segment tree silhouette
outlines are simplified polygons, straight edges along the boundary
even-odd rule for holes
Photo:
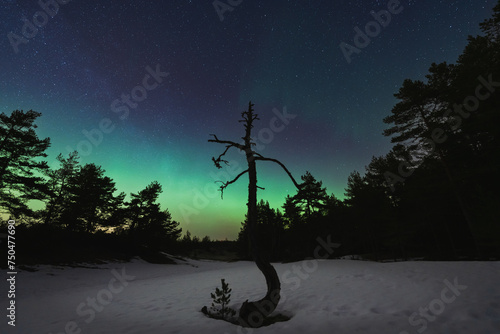
[[[233,147],[245,153],[248,168],[239,174],[232,180],[223,183],[220,187],[222,193],[226,187],[238,180],[243,174],[248,174],[249,178],[247,211],[247,216],[249,240],[252,256],[257,266],[264,276],[266,280],[267,288],[267,293],[262,299],[252,302],[245,301],[242,305],[239,311],[239,320],[241,326],[260,327],[263,323],[264,319],[270,315],[278,305],[280,298],[280,280],[274,268],[259,247],[255,231],[258,217],[257,208],[257,188],[264,189],[257,185],[257,178],[256,161],[268,161],[275,162],[283,168],[294,184],[299,189],[301,188],[287,168],[279,161],[275,159],[265,157],[253,150],[254,143],[251,133],[254,121],[259,119],[257,114],[254,113],[253,104],[249,101],[248,110],[241,113],[242,119],[239,121],[244,123],[245,133],[242,144],[226,140],[220,140],[216,135],[212,134],[213,138],[207,141],[226,145],[226,150],[216,158],[214,156],[212,159],[216,167],[221,169],[223,164],[228,164],[228,161],[223,159],[224,155]]]
[[[301,211],[305,214],[306,218],[310,217],[312,213],[323,208],[326,201],[328,197],[326,192],[326,188],[322,187],[322,181],[317,181],[311,173],[307,171],[305,175],[301,176],[302,182],[303,180],[302,187],[292,198],[293,202],[299,207]]]
[[[281,244],[284,233],[284,221],[281,212],[280,212],[271,208],[269,202],[262,199],[257,204],[257,224],[255,230],[261,250],[265,252],[272,261],[277,259],[281,252]],[[251,256],[248,252],[248,221],[245,219],[238,236],[238,242],[241,254],[244,258],[248,258]]]
[[[147,187],[136,194],[132,193],[131,196],[132,200],[127,205],[131,221],[130,226],[130,233],[133,234],[141,230],[146,230],[151,220],[154,216],[160,212],[160,205],[156,202],[162,190],[161,186],[158,182],[154,181],[147,186]]]
[[[96,227],[104,225],[106,221],[112,214],[117,205],[123,201],[125,194],[121,192],[116,198],[113,194],[116,190],[114,181],[110,178],[104,175],[105,171],[101,167],[91,163],[80,167],[69,180],[69,189],[70,197],[69,202],[61,216],[61,221],[71,229],[78,231],[90,232],[94,232]]]
[[[412,155],[437,159],[442,166],[467,225],[472,240],[477,250],[477,244],[473,231],[474,219],[457,176],[447,153],[445,142],[449,139],[446,131],[448,119],[445,115],[451,107],[450,96],[452,90],[452,84],[455,77],[455,66],[444,63],[438,64],[433,63],[429,69],[430,74],[426,75],[428,83],[406,79],[399,91],[394,96],[400,100],[392,109],[392,114],[384,118],[384,123],[394,125],[382,132],[386,136],[392,136],[391,142],[403,144],[410,150]]]
[[[130,227],[129,232],[134,243],[139,242],[147,243],[153,246],[158,246],[165,241],[174,241],[178,239],[182,231],[178,222],[172,220],[171,213],[167,210],[161,210],[160,205],[157,201],[159,196],[162,191],[162,187],[157,181],[153,181],[144,189],[135,194],[131,194],[132,200],[127,203],[127,209],[130,222]]]
[[[498,37],[500,33],[500,0],[495,7],[493,9],[493,14],[491,18],[487,19],[483,22],[480,25],[481,29],[487,34],[487,37],[494,41],[498,42]]]
[[[30,110],[26,112],[15,109],[9,117],[4,113],[0,113],[0,206],[7,209],[7,211],[15,216],[33,213],[25,203],[29,200],[36,199],[40,200],[44,198],[47,190],[45,180],[41,177],[36,175],[35,172],[42,172],[48,169],[46,161],[39,161],[39,157],[47,157],[45,151],[50,145],[50,138],[39,139],[35,131],[37,127],[34,123],[41,113]]]
[[[56,170],[50,169],[45,172],[48,177],[48,183],[49,191],[48,191],[46,208],[44,214],[44,221],[46,224],[53,223],[60,223],[60,216],[69,203],[69,199],[70,195],[69,190],[69,181],[74,175],[77,169],[79,156],[76,151],[69,154],[68,158],[64,158],[62,154],[58,155],[57,159],[60,163],[60,168]]]

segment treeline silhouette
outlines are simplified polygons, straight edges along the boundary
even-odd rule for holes
[[[105,172],[103,168],[92,163],[80,164],[78,153],[73,151],[65,158],[61,153],[57,158],[60,167],[53,169],[42,159],[47,156],[45,151],[50,145],[50,138],[40,139],[36,133],[36,119],[41,116],[40,112],[15,110],[9,116],[4,113],[0,114],[0,205],[3,212],[8,214],[8,219],[3,219],[2,228],[6,231],[9,219],[14,219],[17,225],[16,230],[19,236],[16,249],[17,263],[29,264],[40,263],[70,263],[114,259],[127,260],[137,255],[151,262],[173,263],[172,256],[162,256],[160,251],[198,257],[209,256],[222,259],[234,259],[234,242],[224,241],[216,243],[206,236],[201,240],[197,237],[192,237],[188,230],[181,239],[182,230],[177,221],[173,220],[169,211],[160,207],[158,200],[163,188],[157,181],[153,181],[143,189],[130,195],[130,200],[125,200],[126,194],[122,192],[117,194],[115,183]],[[45,204],[41,210],[33,210],[29,205],[34,199]]]
[[[280,209],[271,208],[263,199],[258,205],[258,240],[271,260],[294,260],[311,257],[320,237],[341,244],[332,257],[359,253],[370,259],[403,259],[422,257],[429,259],[496,258],[500,255],[499,135],[500,123],[500,1],[491,18],[480,24],[483,35],[469,38],[467,45],[455,64],[432,64],[425,80],[405,80],[395,96],[398,101],[384,121],[389,127],[383,132],[395,145],[387,155],[373,158],[363,173],[355,171],[349,175],[344,201],[328,194],[320,182],[309,172],[302,176],[302,187],[294,196],[288,196]],[[37,138],[35,120],[42,115],[38,112],[14,110],[10,115],[0,114],[0,208],[20,224],[16,230],[23,235],[19,240],[18,253],[24,263],[41,263],[48,261],[70,262],[110,258],[127,259],[138,254],[154,262],[169,261],[157,256],[159,251],[196,255],[213,251],[220,253],[221,258],[235,250],[235,244],[228,241],[217,245],[206,237],[202,240],[187,234],[181,239],[181,229],[167,209],[162,209],[157,201],[163,187],[154,181],[127,199],[124,193],[116,194],[115,182],[105,174],[103,168],[92,163],[80,165],[77,152],[58,156],[59,168],[51,169],[44,160],[51,140]],[[243,221],[236,248],[242,258],[249,258],[246,225]],[[28,203],[33,200],[44,202],[44,208],[34,211]]]
[[[268,202],[260,201],[258,231],[261,244],[273,260],[293,260],[311,256],[318,245],[316,238],[330,235],[332,240],[342,245],[332,256],[351,254],[365,254],[367,258],[380,259],[422,257],[429,259],[496,258],[500,255],[500,184],[499,180],[500,152],[499,132],[500,128],[500,2],[495,6],[493,16],[480,24],[483,35],[469,38],[467,46],[455,64],[440,63],[431,65],[425,81],[406,79],[395,96],[399,100],[384,121],[388,126],[383,134],[390,137],[395,145],[387,155],[372,158],[364,173],[355,171],[350,174],[344,200],[340,201],[333,195],[328,196],[321,184],[309,173],[301,177],[306,187],[293,196],[287,198],[281,210],[270,208]],[[247,257],[246,225],[244,222],[238,239],[242,256]]]
[[[73,151],[65,158],[61,153],[57,158],[60,167],[53,169],[42,159],[47,156],[45,152],[50,145],[50,138],[40,139],[36,133],[36,119],[41,116],[40,112],[15,110],[9,115],[0,113],[0,204],[2,211],[9,216],[2,221],[2,229],[6,231],[9,219],[15,219],[17,227],[16,264],[96,262],[112,259],[127,260],[137,255],[150,262],[175,263],[170,255],[162,255],[160,251],[198,257],[209,257],[224,259],[234,259],[234,243],[228,241],[214,242],[207,236],[201,240],[197,237],[192,237],[188,230],[181,239],[182,230],[177,221],[173,220],[169,211],[160,207],[158,200],[163,188],[157,181],[153,181],[143,189],[130,195],[127,201],[125,192],[118,193],[115,183],[105,172],[103,168],[93,163],[80,164],[78,153]],[[41,201],[45,206],[39,210],[33,210],[29,202],[34,200]]]

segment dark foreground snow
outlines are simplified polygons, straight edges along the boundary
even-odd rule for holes
[[[225,322],[207,318],[200,311],[201,307],[211,303],[210,294],[224,277],[232,289],[231,306],[237,310],[245,299],[259,299],[265,290],[264,278],[252,262],[239,262],[231,263],[191,260],[181,265],[157,265],[136,260],[126,263],[112,263],[91,268],[71,268],[40,266],[36,272],[19,271],[16,284],[16,329],[6,324],[8,320],[4,316],[1,333],[44,334],[74,333],[105,334],[231,333],[356,333],[393,334],[433,333],[500,334],[500,262],[417,262],[383,263],[343,260],[315,260],[275,265],[282,282],[282,300],[276,312],[290,316],[292,320],[257,329],[241,328]]]

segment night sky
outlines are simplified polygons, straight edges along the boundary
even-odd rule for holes
[[[199,236],[235,239],[246,211],[246,176],[225,190],[222,201],[213,181],[233,178],[245,166],[244,156],[235,152],[228,157],[237,162],[228,170],[217,170],[210,159],[224,151],[224,145],[206,142],[213,133],[221,139],[240,141],[245,132],[239,118],[251,99],[260,118],[254,129],[259,154],[281,160],[298,179],[308,170],[327,187],[327,192],[343,199],[348,176],[354,170],[363,171],[373,156],[385,155],[391,148],[390,140],[382,136],[384,117],[388,115],[396,101],[393,96],[406,78],[423,79],[431,62],[455,62],[467,43],[467,36],[480,34],[479,23],[490,16],[496,0],[419,1],[405,0],[393,8],[390,23],[383,14],[380,18],[386,27],[380,27],[370,13],[388,9],[388,1],[363,0],[353,1],[274,1],[226,0],[215,3],[234,4],[219,15],[212,1],[179,0],[163,1],[72,1],[43,9],[36,0],[3,0],[0,5],[1,56],[0,67],[0,111],[8,114],[16,109],[40,111],[43,115],[37,120],[39,137],[51,137],[48,162],[56,168],[55,156],[79,149],[82,163],[100,164],[115,182],[119,191],[137,192],[156,179],[164,189],[160,198],[163,209],[168,209],[184,230]],[[259,162],[258,167],[259,197],[280,208],[286,195],[296,193],[294,186],[282,169],[271,162]],[[343,42],[354,47],[355,26],[364,31],[367,24],[373,37],[347,59],[339,46]]]

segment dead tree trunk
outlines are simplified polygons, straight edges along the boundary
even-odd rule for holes
[[[209,142],[221,143],[226,145],[226,150],[216,159],[212,158],[217,168],[222,168],[221,163],[228,164],[228,162],[222,158],[232,146],[245,152],[248,169],[236,176],[232,181],[223,182],[220,188],[222,192],[228,185],[233,183],[240,178],[243,174],[248,173],[249,178],[247,211],[247,219],[249,238],[249,242],[253,259],[259,269],[263,274],[266,280],[267,288],[267,293],[262,299],[252,302],[245,301],[242,305],[239,312],[239,324],[246,327],[261,327],[265,319],[276,309],[280,299],[280,281],[275,269],[270,263],[260,249],[256,236],[257,212],[257,189],[260,188],[257,184],[257,180],[256,161],[260,160],[265,161],[271,161],[280,165],[287,173],[297,188],[301,188],[286,167],[282,163],[277,160],[264,157],[253,150],[254,144],[251,137],[251,130],[253,127],[253,121],[258,119],[257,114],[253,113],[253,105],[250,101],[247,111],[242,112],[242,120],[239,121],[244,123],[245,130],[244,143],[242,144],[236,143],[231,141],[219,140],[216,135],[211,135],[215,138],[209,140]]]

